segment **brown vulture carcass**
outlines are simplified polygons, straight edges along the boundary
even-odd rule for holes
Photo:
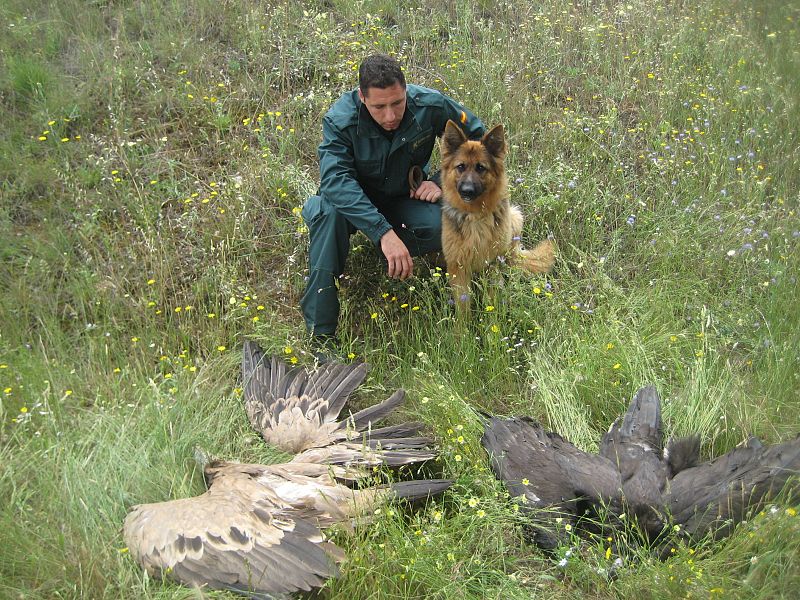
[[[261,599],[318,588],[336,574],[345,554],[325,537],[324,529],[339,523],[350,524],[371,513],[375,504],[394,498],[417,500],[445,491],[452,482],[438,479],[409,481],[359,488],[357,484],[371,474],[371,465],[399,466],[435,458],[432,439],[418,435],[422,424],[412,423],[376,428],[372,425],[385,417],[404,400],[402,389],[387,400],[337,420],[351,394],[364,379],[367,367],[363,364],[325,364],[311,371],[290,367],[275,357],[266,359],[257,344],[246,341],[242,366],[246,412],[251,422],[267,442],[287,452],[298,453],[291,462],[269,465],[245,464],[214,461],[204,466],[207,491],[197,497],[134,506],[124,521],[123,534],[132,556],[153,576],[167,577],[188,585],[231,590]]]

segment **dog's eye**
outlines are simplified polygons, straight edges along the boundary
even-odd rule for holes
[[[459,173],[463,173],[466,169],[466,165],[462,163],[460,163],[456,165],[455,168]]]
[[[475,169],[478,173],[482,173],[486,171],[487,169],[485,166],[479,163],[477,164],[476,165]]]

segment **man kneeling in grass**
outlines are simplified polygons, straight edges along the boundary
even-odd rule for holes
[[[480,138],[485,130],[483,123],[473,114],[454,100],[435,90],[407,83],[397,59],[377,53],[365,59],[359,69],[359,86],[338,99],[323,118],[323,140],[318,150],[320,165],[320,187],[317,194],[307,199],[302,211],[310,235],[308,283],[300,305],[319,360],[327,360],[337,328],[339,313],[337,280],[343,273],[351,235],[360,229],[379,248],[386,260],[388,277],[404,280],[413,273],[413,257],[441,250],[441,190],[435,176],[428,180],[428,165],[436,140],[443,132],[449,119],[458,123],[470,138]],[[408,175],[415,166],[422,170],[422,181],[412,187]]]

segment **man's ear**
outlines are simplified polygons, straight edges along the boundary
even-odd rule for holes
[[[498,124],[486,133],[483,137],[481,141],[492,156],[501,159],[506,155],[506,147],[503,124]]]
[[[453,120],[448,120],[442,138],[442,154],[443,156],[454,153],[467,140],[466,136],[458,125]]]

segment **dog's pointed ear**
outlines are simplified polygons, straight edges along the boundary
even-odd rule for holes
[[[490,130],[486,132],[481,141],[491,155],[502,159],[506,153],[506,145],[503,124],[498,124]]]
[[[442,138],[442,154],[445,155],[453,153],[467,140],[466,136],[458,125],[453,120],[448,120]]]

